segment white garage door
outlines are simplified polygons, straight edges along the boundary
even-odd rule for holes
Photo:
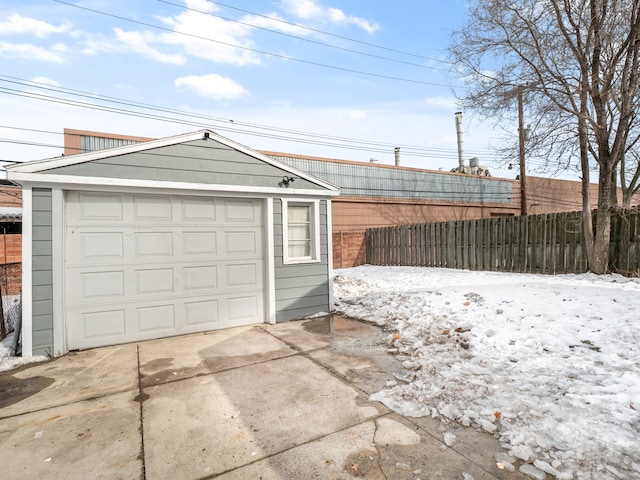
[[[68,192],[66,196],[65,253],[65,304],[68,348],[73,349],[100,346],[264,322],[262,228],[261,201],[250,199],[112,193]]]

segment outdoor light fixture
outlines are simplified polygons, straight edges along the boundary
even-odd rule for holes
[[[210,136],[209,133],[210,132],[204,132],[203,136],[203,140],[208,140]]]
[[[293,177],[285,176],[284,176],[282,180],[279,184],[279,186],[288,187],[290,183],[294,182],[295,179]]]

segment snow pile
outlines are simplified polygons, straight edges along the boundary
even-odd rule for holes
[[[0,372],[14,369],[24,365],[47,360],[49,358],[45,356],[19,357],[13,356],[13,343],[15,333],[11,333],[4,339],[0,343]],[[17,319],[19,312],[19,296],[2,296],[3,308],[4,318]],[[12,322],[11,327],[15,326]]]
[[[14,333],[12,333],[0,342],[0,372],[14,369],[28,364],[40,362],[48,360],[48,357],[44,356],[18,357],[12,355],[12,349]]]
[[[406,374],[372,397],[403,414],[417,416],[428,415],[486,430],[495,435],[509,452],[500,464],[511,471],[516,458],[525,462],[520,471],[534,478],[544,478],[545,472],[560,479],[640,479],[640,281],[615,275],[597,276],[593,274],[548,276],[424,268],[369,266],[338,270],[333,284],[336,309],[347,315],[378,323],[389,331],[389,349],[404,365]]]

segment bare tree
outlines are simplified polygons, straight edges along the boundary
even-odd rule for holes
[[[583,184],[583,230],[590,269],[596,273],[605,273],[608,267],[611,218],[611,210],[615,203],[617,178],[630,195],[637,190],[638,176],[637,148],[640,131],[635,121],[639,114],[640,68],[640,0],[475,0],[467,24],[454,34],[450,51],[460,73],[467,81],[467,91],[462,101],[465,108],[475,109],[499,122],[512,121],[517,87],[524,87],[527,117],[536,133],[527,151],[547,159],[548,164],[580,171]],[[597,170],[598,198],[594,231],[590,210],[589,183],[592,169]]]

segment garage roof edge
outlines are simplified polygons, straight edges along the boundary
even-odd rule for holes
[[[25,179],[25,174],[37,174],[43,171],[79,164],[101,159],[129,154],[151,149],[184,143],[201,139],[211,139],[287,172],[293,175],[306,180],[333,192],[339,192],[339,188],[315,177],[232,140],[219,135],[212,130],[205,129],[195,132],[184,134],[103,150],[67,156],[63,156],[10,165],[5,166],[8,179],[13,180]],[[33,175],[27,175],[32,182],[34,180]]]

